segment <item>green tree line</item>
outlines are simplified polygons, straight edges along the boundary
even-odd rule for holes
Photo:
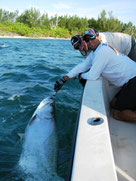
[[[112,15],[112,12],[106,13],[105,9],[102,11],[97,20],[93,18],[89,19],[85,18],[81,18],[76,15],[72,16],[64,15],[65,16],[60,16],[54,15],[56,16],[49,17],[47,13],[41,14],[41,12],[35,8],[26,9],[23,13],[19,14],[19,11],[11,12],[1,9],[0,10],[0,31],[4,33],[8,31],[9,32],[13,32],[23,36],[38,37],[61,37],[68,38],[76,34],[84,34],[85,30],[89,29],[90,28],[94,28],[100,32],[108,31],[109,32],[120,32],[127,33],[131,35],[135,38],[136,38],[136,28],[132,23],[132,22],[127,23],[127,24],[120,21]]]

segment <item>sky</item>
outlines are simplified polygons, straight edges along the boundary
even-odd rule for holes
[[[10,11],[14,12],[15,10],[19,10],[20,13],[24,12],[24,10],[29,9],[33,7],[41,11],[41,13],[48,13],[49,17],[57,14],[58,16],[63,15],[76,15],[80,17],[85,17],[89,19],[93,18],[96,19],[98,18],[103,10],[105,10],[107,14],[107,18],[109,12],[112,12],[112,15],[119,20],[124,23],[127,23],[131,21],[136,27],[136,0],[0,0],[0,8]]]

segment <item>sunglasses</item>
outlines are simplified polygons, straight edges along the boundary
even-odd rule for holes
[[[81,45],[80,41],[76,47],[73,48],[77,50],[78,50]]]
[[[87,43],[90,41],[88,40],[93,40],[97,37],[94,35],[89,35],[89,37],[84,36],[86,37],[84,37],[84,41]]]

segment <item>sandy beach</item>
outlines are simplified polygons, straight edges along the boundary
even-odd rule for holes
[[[13,36],[9,35],[0,35],[0,38],[16,38],[20,39],[18,38],[23,39],[59,39],[66,40],[70,40],[70,38],[65,38],[51,37],[29,37],[17,35],[11,35]]]
[[[18,38],[23,39],[59,39],[70,40],[70,38],[65,38],[51,37],[47,36],[49,37],[33,37],[21,36],[21,35],[14,32],[4,31],[5,30],[0,30],[0,38],[16,38],[20,39]]]

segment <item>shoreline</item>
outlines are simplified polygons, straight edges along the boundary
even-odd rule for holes
[[[51,37],[29,37],[17,35],[13,36],[15,35],[10,36],[6,35],[1,36],[3,35],[0,35],[0,39],[4,38],[8,38],[15,39],[13,38],[18,39],[16,38],[21,39],[50,39],[63,40],[70,40],[70,38],[65,38]]]

